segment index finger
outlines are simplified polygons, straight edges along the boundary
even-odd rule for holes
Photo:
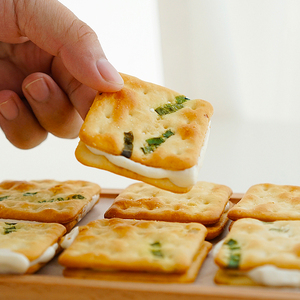
[[[71,11],[58,1],[54,0],[20,0],[18,1],[1,1],[0,4],[0,40],[12,43],[13,42],[28,38],[42,49],[55,56],[59,56],[62,60],[68,71],[80,82],[96,90],[107,91],[116,91],[121,89],[123,85],[123,79],[112,65],[108,62],[95,32],[86,24],[77,18]]]

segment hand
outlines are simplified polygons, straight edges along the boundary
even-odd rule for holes
[[[73,138],[77,136],[85,116],[98,90],[109,92],[120,90],[123,85],[123,80],[119,74],[106,58],[94,31],[79,19],[69,10],[59,2],[55,0],[14,0],[0,0],[0,125],[8,140],[18,148],[27,149],[35,147],[46,139],[48,132],[62,138]]]

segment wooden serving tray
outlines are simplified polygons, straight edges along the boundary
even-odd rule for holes
[[[230,286],[216,285],[213,280],[217,267],[214,263],[211,252],[210,252],[201,269],[197,279],[194,283],[188,284],[165,284],[110,281],[65,278],[62,274],[63,267],[58,264],[57,259],[54,259],[37,273],[30,275],[0,275],[0,299],[11,300],[58,300],[63,299],[78,300],[82,299],[87,300],[105,299],[106,300],[124,299],[143,300],[192,300],[196,299],[215,300],[230,300],[237,299],[242,300],[255,299],[259,300],[282,299],[286,300],[293,299],[300,299],[300,290],[289,288],[249,287]],[[102,218],[104,213],[121,190],[109,189],[104,189],[101,194],[101,200],[94,208],[78,225],[84,225],[93,219]],[[236,193],[231,196],[231,201],[235,203],[241,199],[242,195]],[[224,234],[212,241],[214,245],[227,234],[227,229]]]

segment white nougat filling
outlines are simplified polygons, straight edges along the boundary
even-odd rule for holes
[[[237,271],[237,274],[245,275],[252,279],[256,283],[268,286],[285,286],[300,287],[300,270],[290,269],[279,268],[273,265],[262,265],[264,266],[257,267],[247,272]],[[213,251],[213,257],[215,257],[219,251],[223,244],[225,239],[223,239],[214,246]]]
[[[198,175],[199,171],[202,166],[205,152],[206,152],[209,137],[210,129],[210,123],[207,131],[197,164],[190,168],[184,170],[176,171],[146,166],[139,163],[133,161],[123,156],[119,156],[106,153],[100,150],[94,148],[87,145],[86,146],[91,152],[95,154],[104,156],[113,164],[131,171],[143,176],[150,178],[159,179],[168,178],[171,182],[177,186],[182,187],[188,187],[196,184],[198,180]]]
[[[97,195],[92,196],[92,200],[84,207],[82,211],[78,217],[77,222],[79,222],[93,207],[97,202],[99,200],[100,194],[95,194]]]
[[[60,246],[64,249],[67,249],[73,242],[79,233],[79,227],[77,226],[78,227],[74,227],[69,233],[65,235],[61,243],[60,242]]]
[[[287,269],[279,268],[275,266],[271,265],[263,265],[265,266],[258,267],[246,273],[248,277],[249,277],[257,283],[269,286],[287,286],[300,287],[300,271],[293,269]]]
[[[57,242],[51,246],[47,248],[47,249],[40,257],[35,260],[30,262],[28,258],[24,255],[20,253],[15,252],[9,249],[0,249],[0,274],[24,274],[30,267],[39,263],[47,263],[55,256],[58,246]]]

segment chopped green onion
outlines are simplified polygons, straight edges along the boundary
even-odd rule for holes
[[[162,258],[163,256],[164,258],[164,256],[161,249],[161,244],[160,242],[157,242],[150,244],[151,248],[151,252],[154,256]]]
[[[27,192],[22,195],[24,196],[32,196],[37,194],[39,192]]]
[[[146,140],[147,146],[141,148],[144,153],[144,154],[148,154],[155,151],[157,147],[163,143],[170,137],[175,134],[171,130],[167,130],[166,132],[161,135],[163,136],[151,138]]]
[[[71,197],[73,199],[84,199],[86,198],[82,195],[80,194],[76,194]],[[65,199],[62,198],[57,198],[62,200],[58,200],[61,201]]]
[[[229,261],[227,267],[231,269],[238,269],[239,267],[240,260],[241,256],[240,249],[241,251],[241,248],[238,243],[233,239],[231,239],[227,242],[223,244],[227,245],[229,247],[230,253]]]
[[[121,155],[127,158],[130,158],[132,154],[133,146],[133,140],[134,138],[132,133],[131,131],[129,132],[124,132],[124,147],[122,152]]]
[[[168,103],[162,106],[156,108],[155,111],[161,116],[168,114],[173,113],[184,107],[183,103],[190,99],[182,95],[178,96],[176,96],[175,99],[176,103]]]
[[[8,234],[12,232],[14,232],[18,229],[14,226],[18,223],[9,223],[5,222],[5,224],[8,226],[3,228],[4,230],[4,234]]]

